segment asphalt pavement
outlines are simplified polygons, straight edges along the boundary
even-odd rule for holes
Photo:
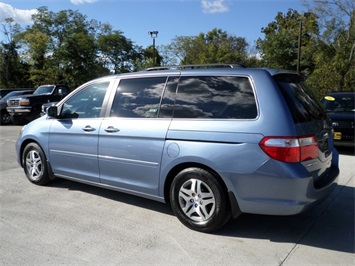
[[[324,202],[307,212],[300,215],[284,217],[242,214],[237,220],[233,220],[220,230],[212,234],[198,233],[183,226],[173,214],[168,205],[137,197],[63,180],[58,180],[48,186],[36,186],[27,181],[22,168],[17,164],[14,146],[21,127],[17,126],[0,126],[0,265],[355,265],[354,224],[355,166],[355,156],[351,150],[340,150],[340,178],[338,187]]]

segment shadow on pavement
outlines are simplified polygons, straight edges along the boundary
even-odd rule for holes
[[[355,191],[353,187],[340,186],[332,193],[338,193],[338,197],[334,198],[334,194],[324,202],[319,205],[300,215],[288,216],[274,216],[252,215],[244,214],[237,219],[229,222],[219,233],[223,235],[236,237],[251,238],[267,239],[274,242],[280,242],[300,244],[325,249],[350,253],[355,253],[354,232],[354,209],[354,199]]]
[[[79,191],[92,194],[98,196],[104,197],[104,198],[132,205],[150,210],[159,212],[170,215],[174,215],[172,211],[168,205],[163,203],[151,200],[128,194],[111,190],[93,186],[81,183],[63,179],[58,178],[52,183],[47,187],[60,188],[76,191]]]
[[[273,242],[280,242],[300,244],[325,249],[350,253],[355,253],[354,242],[354,198],[355,192],[353,187],[339,186],[328,199],[310,210],[300,215],[288,216],[274,216],[243,214],[236,220],[232,220],[221,229],[213,234],[217,235],[240,238],[268,239]],[[60,188],[85,192],[112,200],[136,206],[169,215],[173,215],[169,205],[146,199],[118,192],[87,185],[66,180],[59,179],[50,186],[53,188]]]

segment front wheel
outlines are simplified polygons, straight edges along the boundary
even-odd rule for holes
[[[47,168],[45,155],[40,146],[35,143],[29,143],[25,148],[23,154],[23,160],[24,170],[27,177],[29,181],[33,183],[38,185],[42,185],[46,184],[50,181]]]
[[[10,115],[11,122],[15,125],[23,125],[27,122],[26,121],[22,116]]]
[[[197,168],[187,168],[179,173],[172,182],[170,193],[170,199],[172,210],[180,221],[186,226],[191,229],[202,232],[210,232],[216,230],[222,226],[228,221],[230,216],[227,199],[223,189],[216,177],[211,173],[203,169]]]
[[[7,125],[11,123],[11,119],[9,114],[5,111],[4,112],[0,114],[0,124],[3,125]]]

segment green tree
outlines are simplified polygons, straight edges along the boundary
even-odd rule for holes
[[[320,22],[321,32],[318,37],[319,43],[318,50],[314,57],[316,68],[307,81],[312,86],[317,88],[319,94],[323,95],[329,91],[355,90],[355,2],[352,0],[305,0],[304,3],[312,12],[316,14]]]
[[[136,54],[132,70],[134,71],[138,71],[149,68],[153,66],[154,66],[153,57],[153,45],[151,45],[144,49],[139,46],[135,47],[135,54]],[[155,60],[155,65],[158,66],[164,66],[169,61],[163,61],[167,58],[168,54],[164,54],[165,56],[164,58],[161,54],[162,52],[164,53],[169,51],[171,51],[164,48],[168,46],[160,46],[155,48],[155,54],[154,52]]]
[[[7,40],[0,43],[0,87],[20,87],[27,86],[27,84],[23,82],[22,78],[26,75],[27,65],[23,62],[22,62],[18,51],[20,47],[18,41],[13,37],[21,31],[19,24],[16,24],[12,18],[7,18],[1,24],[3,33]]]
[[[314,71],[315,65],[312,57],[317,48],[317,42],[314,36],[318,35],[318,26],[315,15],[313,13],[301,14],[294,10],[290,9],[286,14],[279,12],[275,18],[275,21],[269,23],[267,27],[261,29],[265,35],[264,39],[259,38],[257,41],[257,48],[260,50],[263,64],[268,67],[292,70],[297,70],[298,53],[300,47],[301,50],[300,63],[300,70],[308,75]],[[301,47],[298,44],[300,33],[301,31]]]
[[[113,30],[111,25],[105,24],[101,27],[101,31],[98,36],[98,46],[100,54],[100,60],[106,68],[113,69],[114,73],[123,73],[131,71],[135,60],[138,56],[132,41],[124,36],[122,31],[117,30]]]
[[[176,65],[178,64],[178,60],[177,58],[171,49],[169,45],[161,45],[157,48],[160,59],[160,65],[163,66]]]
[[[77,11],[69,10],[64,10],[57,13],[49,11],[47,7],[41,7],[33,17],[34,24],[18,35],[18,38],[22,40],[29,64],[31,64],[30,75],[30,79],[36,86],[45,83],[65,83],[74,88],[89,80],[108,73],[108,70],[102,65],[98,59],[99,53],[97,41],[97,33],[101,25],[95,20],[88,20],[87,17]]]
[[[169,47],[172,51],[173,55],[180,60],[180,64],[218,63],[246,63],[248,59],[246,49],[248,45],[245,38],[233,36],[224,31],[216,28],[205,34],[201,33],[197,36],[179,36],[175,37]]]

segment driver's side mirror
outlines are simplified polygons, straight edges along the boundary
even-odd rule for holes
[[[51,106],[47,109],[47,113],[48,117],[57,118],[58,116],[58,107],[54,105],[55,106]]]

